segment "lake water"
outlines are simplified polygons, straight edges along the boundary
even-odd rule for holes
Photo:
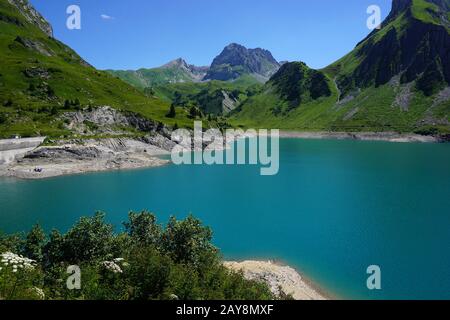
[[[6,232],[29,230],[37,221],[48,230],[55,228],[65,231],[83,215],[91,215],[98,210],[106,212],[108,220],[118,226],[126,219],[128,211],[146,209],[156,213],[160,220],[165,222],[171,214],[181,218],[191,213],[213,228],[215,244],[220,247],[226,259],[277,259],[295,267],[331,293],[341,298],[435,299],[450,298],[450,144],[402,144],[376,142],[282,139],[280,146],[280,171],[278,175],[263,177],[259,175],[259,168],[254,166],[170,166],[149,169],[68,176],[36,181],[0,179],[0,229]],[[382,291],[369,291],[366,286],[366,270],[369,265],[380,265],[382,273]]]

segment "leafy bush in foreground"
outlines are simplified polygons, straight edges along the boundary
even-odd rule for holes
[[[104,214],[98,213],[92,217],[83,217],[65,235],[55,230],[47,237],[40,227],[36,226],[26,235],[0,235],[0,299],[69,299],[108,300],[181,299],[185,300],[208,299],[249,299],[266,300],[275,298],[265,284],[246,280],[243,275],[226,269],[222,264],[218,249],[211,244],[212,232],[197,219],[191,216],[181,221],[172,217],[165,227],[157,223],[156,216],[148,212],[130,213],[128,221],[124,223],[125,231],[117,234],[113,232],[113,226],[104,222]],[[79,266],[81,273],[81,289],[69,290],[66,284],[67,279],[72,275],[66,272],[71,265]]]

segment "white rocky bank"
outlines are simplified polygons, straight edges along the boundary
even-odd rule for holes
[[[61,118],[66,124],[66,128],[74,134],[72,139],[68,140],[61,139],[52,141],[52,145],[43,145],[45,137],[21,139],[0,140],[0,176],[5,176],[29,179],[36,179],[88,172],[123,169],[143,168],[166,165],[170,162],[157,157],[161,155],[168,154],[174,144],[170,139],[170,131],[163,125],[131,113],[123,113],[107,106],[91,109],[87,108],[81,111],[64,113]],[[146,135],[139,137],[130,136],[130,129]],[[90,136],[106,136],[109,138],[89,139]]]
[[[284,266],[268,261],[244,261],[242,262],[225,262],[224,265],[228,268],[235,271],[242,271],[246,279],[260,281],[267,283],[272,293],[278,295],[280,292],[280,288],[286,294],[290,294],[296,300],[327,300],[327,297],[319,292],[294,269],[288,266]]]
[[[23,157],[7,164],[0,165],[0,176],[6,176],[27,179],[36,179],[52,177],[64,175],[98,171],[139,168],[160,166],[168,164],[169,160],[164,160],[156,156],[167,154],[168,151],[157,146],[142,141],[125,138],[110,138],[112,139],[90,140],[86,140],[81,143],[70,143],[60,144],[56,146],[42,146],[33,150],[29,150]]]

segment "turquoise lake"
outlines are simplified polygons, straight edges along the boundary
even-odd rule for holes
[[[296,268],[327,291],[338,297],[356,299],[450,299],[450,144],[403,144],[379,142],[282,139],[280,143],[280,170],[278,175],[261,177],[257,166],[177,166],[173,165],[157,168],[76,175],[35,181],[0,179],[0,229],[5,232],[28,231],[34,223],[39,223],[47,230],[55,228],[65,231],[84,215],[91,215],[98,210],[106,212],[108,221],[119,227],[127,218],[128,211],[147,209],[157,214],[161,222],[165,222],[171,214],[182,218],[191,212],[214,230],[214,242],[222,251],[226,259],[264,259],[279,260]],[[369,291],[366,286],[366,270],[369,265],[380,265],[382,274],[382,291]]]

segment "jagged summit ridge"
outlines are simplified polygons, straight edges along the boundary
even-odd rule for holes
[[[199,80],[204,77],[209,69],[209,67],[205,66],[196,66],[192,64],[188,64],[183,58],[178,58],[176,59],[171,61],[167,63],[160,67],[162,69],[179,69],[192,74],[193,78],[197,80]]]
[[[442,10],[447,11],[450,9],[450,0],[418,0],[420,1],[412,0],[393,0],[391,14],[395,15],[403,12],[408,9],[412,8],[413,6],[418,4],[422,1],[423,2],[427,2],[435,5]]]
[[[450,0],[393,0],[391,12],[386,20],[388,21],[407,11],[411,11],[414,7],[420,7],[424,8],[425,6],[425,10],[431,13],[435,10],[447,13],[450,9]],[[431,6],[427,8],[426,2]]]
[[[221,53],[214,59],[210,69],[205,78],[205,80],[222,80],[224,81],[233,80],[245,74],[251,74],[261,78],[267,80],[279,70],[280,65],[272,55],[270,51],[261,48],[249,49],[237,43],[231,43],[225,47]]]

